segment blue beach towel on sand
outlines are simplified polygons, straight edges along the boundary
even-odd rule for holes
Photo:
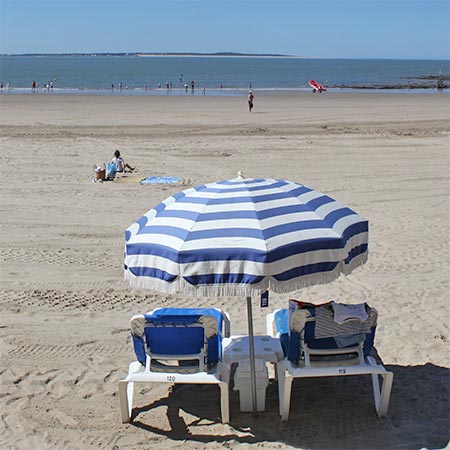
[[[171,177],[155,176],[151,176],[146,178],[145,178],[140,181],[140,184],[144,185],[147,184],[174,184],[180,181],[180,177]]]

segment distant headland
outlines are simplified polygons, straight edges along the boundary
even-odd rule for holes
[[[65,57],[70,56],[95,57],[104,56],[127,57],[141,57],[164,56],[190,56],[223,57],[267,57],[290,58],[298,57],[293,55],[269,53],[249,53],[227,52],[215,52],[211,53],[191,52],[94,52],[92,53],[31,53],[9,54],[1,54],[1,56],[60,56]]]

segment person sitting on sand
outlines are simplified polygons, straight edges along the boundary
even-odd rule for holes
[[[116,165],[116,172],[119,173],[124,173],[128,170],[127,169],[132,173],[135,169],[125,162],[123,158],[121,157],[119,149],[114,152],[114,157],[111,162]]]

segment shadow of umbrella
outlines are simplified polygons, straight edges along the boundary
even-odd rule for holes
[[[369,377],[349,377],[323,378],[296,380],[293,392],[294,402],[289,422],[281,422],[279,417],[276,381],[268,386],[266,410],[256,418],[245,413],[235,412],[230,425],[221,425],[218,406],[216,402],[205,408],[196,388],[188,385],[180,386],[166,397],[144,407],[135,409],[138,418],[131,426],[166,438],[172,441],[185,441],[208,443],[213,442],[243,444],[274,443],[277,449],[282,443],[297,448],[324,450],[335,448],[350,450],[365,450],[398,448],[419,449],[425,448],[444,449],[449,443],[448,425],[450,418],[450,401],[449,368],[428,364],[414,366],[386,365],[387,369],[393,371],[396,380],[392,392],[389,418],[378,419],[374,410]],[[160,407],[166,407],[171,430],[162,430],[155,421],[153,414],[144,414]],[[211,390],[211,399],[216,397],[215,387],[207,386],[206,390]],[[238,397],[231,397],[231,404],[235,403],[237,412]],[[182,411],[194,417],[187,421]],[[222,428],[210,431],[216,425]]]

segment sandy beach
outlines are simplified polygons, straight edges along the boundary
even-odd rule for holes
[[[441,449],[449,443],[449,342],[450,122],[449,94],[309,93],[260,95],[256,90],[254,113],[247,112],[246,97],[39,95],[0,95],[0,140],[2,148],[0,238],[1,253],[0,296],[0,449],[173,449],[177,448],[348,449]],[[117,382],[124,377],[134,355],[128,327],[130,316],[162,306],[219,306],[231,315],[231,334],[247,334],[245,298],[185,298],[132,289],[123,280],[124,230],[150,208],[177,191],[202,183],[235,178],[239,169],[248,177],[280,178],[304,183],[348,205],[370,221],[369,262],[336,282],[282,295],[271,295],[269,308],[260,308],[256,298],[253,306],[255,333],[265,334],[265,315],[274,309],[287,306],[289,297],[317,303],[332,300],[349,303],[367,302],[380,312],[375,347],[386,368],[395,374],[388,418],[377,419],[369,377],[345,377],[294,382],[289,423],[279,419],[277,385],[272,379],[267,391],[266,411],[256,417],[240,411],[238,392],[230,391],[231,423],[224,426],[220,420],[219,393],[216,387],[151,385],[139,387],[136,399],[140,412],[134,424],[121,424]],[[109,161],[117,148],[138,171],[111,182],[93,183],[93,165]],[[151,175],[180,177],[177,185],[140,185],[138,180]]]

